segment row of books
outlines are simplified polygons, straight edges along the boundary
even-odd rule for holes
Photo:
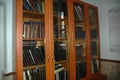
[[[85,30],[84,32],[82,27],[76,27],[75,30],[75,37],[78,38],[85,38]]]
[[[80,80],[82,78],[86,76],[86,62],[81,61],[77,61],[76,64],[76,80]]]
[[[45,63],[45,59],[44,46],[39,46],[37,49],[36,46],[23,46],[23,65],[26,66],[36,65],[40,64],[44,64]]]
[[[80,20],[84,20],[84,11],[82,6],[78,4],[75,4],[74,7],[74,12],[75,18]]]
[[[44,1],[42,0],[37,1],[39,0],[23,0],[23,10],[35,12],[44,13]]]
[[[67,5],[66,0],[53,0],[53,11],[54,15],[56,15],[62,18],[65,18],[63,17],[68,15],[67,10]]]
[[[68,79],[67,76],[68,78],[67,74],[67,70],[62,66],[60,65],[62,64],[58,64],[56,65],[55,66],[55,72],[54,70],[55,76],[55,80],[68,80]]]
[[[95,41],[91,41],[91,54],[92,56],[96,55],[98,50],[97,51],[98,46],[97,48],[97,42]]]
[[[83,56],[83,45],[77,44],[76,45],[76,58],[78,59]]]
[[[61,42],[55,41],[54,44],[54,50],[55,48],[54,53],[55,57],[55,61],[60,61],[68,59],[67,58],[67,46],[65,42]]]
[[[92,73],[96,73],[98,70],[98,60],[94,60],[96,59],[92,60],[91,61],[91,69]]]
[[[92,38],[97,38],[97,29],[92,29],[90,32],[91,39]]]
[[[23,38],[44,38],[44,23],[42,22],[34,21],[30,21],[28,22],[24,22],[23,27]]]
[[[64,21],[62,21],[60,26],[59,27],[58,23],[54,23],[54,38],[59,38],[57,37],[62,38],[66,38],[66,26]]]
[[[59,30],[58,26],[58,22],[54,21],[54,28],[53,26],[54,30],[54,38],[58,38],[59,37],[59,33],[57,32],[59,32],[58,28]]]
[[[39,68],[26,69],[23,71],[24,80],[46,80],[46,78],[45,74],[46,76],[45,71],[45,67],[37,67]]]

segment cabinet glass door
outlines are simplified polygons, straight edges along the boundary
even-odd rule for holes
[[[46,76],[44,75],[46,75],[45,71],[46,73],[45,60],[45,45],[44,40],[45,34],[45,30],[44,23],[45,25],[44,18],[44,0],[23,0],[23,43],[22,41],[23,45],[23,54],[22,52],[23,58],[23,75],[24,80],[45,80]]]
[[[68,79],[69,65],[69,59],[68,44],[68,17],[67,4],[67,0],[53,0],[53,27],[54,31],[53,29],[54,33],[54,60],[55,64],[54,69],[55,69],[54,72],[55,76],[55,80],[70,80]]]
[[[86,37],[86,29],[84,23],[85,25],[85,19],[84,10],[84,6],[77,3],[74,3],[74,16],[75,22],[74,20],[75,26],[74,25],[75,29],[75,34],[76,46],[75,44],[76,50],[76,80],[80,80],[80,79],[85,77],[86,75],[86,39],[85,41]]]
[[[98,29],[97,16],[97,10],[92,8],[89,8],[89,15],[90,29],[90,46],[91,60],[91,71],[93,74],[97,72],[99,67],[98,68],[99,62],[98,63],[99,59],[98,61],[99,58],[99,50],[98,37]]]

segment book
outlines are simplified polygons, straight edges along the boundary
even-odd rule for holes
[[[83,14],[82,7],[79,5],[77,5],[78,10],[82,20],[84,20],[84,15]]]
[[[41,4],[42,13],[45,13],[44,5],[44,1],[41,1],[40,6]]]
[[[55,76],[55,80],[67,80],[67,70],[60,64],[56,64],[55,67],[55,71],[54,72]]]
[[[92,39],[97,38],[97,29],[96,28],[91,30],[90,31],[90,36]]]
[[[23,80],[27,80],[26,77],[25,71],[23,71]]]
[[[79,44],[77,44],[76,47],[76,58],[78,59],[83,56],[83,45]]]
[[[65,22],[63,21],[61,22],[60,31],[60,38],[66,38],[66,29]]]
[[[98,70],[98,60],[97,60],[93,59],[95,60],[91,60],[91,67],[92,73],[96,73]]]
[[[23,4],[23,10],[30,11],[30,10],[25,4],[24,2]]]
[[[29,56],[27,51],[25,47],[23,49],[23,58],[24,62],[23,60],[24,63],[26,60],[27,63],[23,65],[25,66],[32,65],[32,62],[30,56]]]
[[[86,62],[78,61],[76,63],[76,77],[77,79],[75,80],[80,80],[82,78],[86,76]]]
[[[53,0],[53,11],[54,15],[59,16],[60,16],[61,7],[60,6],[60,1],[58,0]]]
[[[67,50],[66,43],[65,42],[61,42],[55,41],[54,44],[55,51],[54,52],[55,57],[55,61],[60,61],[68,59],[67,58]]]
[[[23,72],[24,80],[45,80],[45,76],[44,78],[45,74],[45,67],[38,67],[36,68],[24,69]]]
[[[74,7],[75,13],[74,11],[75,18],[78,18],[80,20],[84,20],[83,10],[82,10],[80,5],[79,4],[75,4]]]
[[[28,0],[23,0],[23,4],[26,8],[27,9],[33,12],[34,11],[30,4],[29,5]]]
[[[97,42],[95,41],[91,41],[91,54],[92,56],[97,55]]]
[[[76,27],[75,30],[75,37],[78,38],[85,38],[85,30],[84,32],[83,27]]]
[[[29,38],[27,39],[32,38],[44,38],[44,32],[45,34],[44,27],[44,23],[43,22],[33,21],[27,21],[29,22],[24,22],[23,25],[23,38]]]
[[[32,8],[34,12],[37,12],[36,1],[37,0],[27,0],[28,3]]]
[[[45,62],[45,57],[44,46],[39,46],[37,50],[38,50],[41,61],[44,65]]]
[[[36,42],[34,41],[23,41],[23,60],[24,66],[36,65],[40,64],[44,64],[45,63],[45,59],[44,46],[40,46],[36,47]]]
[[[63,67],[56,69],[54,72],[55,74],[60,72],[65,69],[63,68],[65,67]]]
[[[54,15],[61,17],[61,16],[65,17],[63,16],[68,16],[67,9],[67,3],[63,0],[53,0],[53,11]]]

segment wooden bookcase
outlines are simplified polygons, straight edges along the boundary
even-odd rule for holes
[[[98,16],[98,11],[97,7],[94,6],[83,2],[78,0],[16,0],[16,80],[90,80],[95,79],[95,80],[100,77],[101,77],[100,70],[100,46]]]

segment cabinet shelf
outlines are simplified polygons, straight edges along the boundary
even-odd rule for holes
[[[93,55],[91,56],[92,60],[97,59],[98,59],[98,55],[96,54],[97,55]]]
[[[45,39],[41,38],[23,38],[23,40],[30,41],[34,41],[32,40],[39,41],[43,41]]]
[[[61,61],[55,62],[55,64],[60,64],[68,62],[70,60],[65,60]]]
[[[63,21],[61,20],[67,20],[69,18],[65,16],[64,17],[63,19],[59,16],[54,15],[53,18],[59,20]]]
[[[81,57],[76,59],[76,61],[86,61],[86,56],[81,56]]]
[[[23,17],[26,18],[32,18],[37,19],[44,18],[44,14],[43,13],[35,12],[25,11],[24,9],[23,13]]]
[[[55,38],[54,40],[60,41],[69,40],[67,38]]]
[[[76,41],[85,41],[87,39],[83,38],[76,38]]]
[[[81,20],[77,18],[75,18],[75,22],[84,22],[84,18],[83,20]]]
[[[40,67],[44,67],[46,65],[44,64],[39,64],[41,65],[36,65],[25,67],[22,69],[28,69]]]
[[[91,42],[93,41],[97,41],[99,40],[95,38],[91,38],[90,42],[91,40]]]

